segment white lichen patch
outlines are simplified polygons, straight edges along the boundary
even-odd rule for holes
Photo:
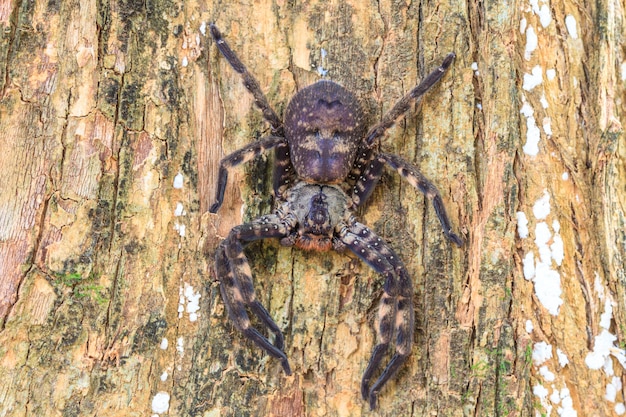
[[[532,117],[534,114],[534,110],[531,105],[527,102],[526,103],[525,98],[523,98],[524,104],[523,103],[521,110],[520,108],[520,113],[524,116],[528,118],[528,117]]]
[[[553,382],[555,379],[555,374],[549,370],[547,366],[544,365],[539,368],[539,373],[543,378],[546,382]]]
[[[613,307],[613,302],[611,298],[610,297],[606,297],[605,302],[605,306],[604,311],[601,315],[600,321],[599,323],[600,327],[605,328],[603,329],[609,330],[611,324]]]
[[[594,276],[594,291],[595,291],[598,298],[602,301],[605,299],[606,295],[604,286],[600,277],[598,273],[596,272]]]
[[[520,33],[523,34],[525,33],[527,26],[527,20],[526,18],[522,18],[520,21]]]
[[[533,386],[532,392],[538,398],[541,405],[544,409],[545,413],[541,413],[544,415],[550,416],[552,412],[553,407],[551,402],[548,397],[549,393],[548,389],[541,384],[539,383]]]
[[[538,43],[538,38],[533,27],[529,26],[526,30],[526,39],[525,54],[524,56],[526,60],[530,60],[532,53],[537,49]]]
[[[608,289],[602,283],[600,276],[596,272],[594,283],[594,289],[598,297],[604,306],[603,311],[600,317],[599,325],[602,330],[595,338],[592,352],[588,353],[585,358],[585,362],[588,367],[593,370],[598,370],[603,369],[607,376],[614,376],[613,365],[611,357],[615,358],[625,370],[626,368],[626,351],[616,346],[617,337],[610,332],[612,317],[613,307],[615,303]]]
[[[544,190],[543,196],[538,199],[533,206],[533,214],[537,220],[541,220],[545,219],[550,213],[550,196],[547,190]]]
[[[180,173],[178,173],[175,177],[173,183],[173,187],[176,189],[182,189],[183,187],[184,182],[184,178],[182,174]]]
[[[556,352],[558,361],[561,368],[562,368],[569,364],[569,360],[567,356],[562,350],[557,348]]]
[[[557,316],[559,312],[559,308],[563,303],[561,296],[562,292],[560,284],[560,277],[557,271],[553,270],[542,262],[537,262],[536,267],[535,276],[532,281],[535,285],[535,292],[540,302],[548,311],[552,315]]]
[[[552,239],[552,243],[550,246],[551,256],[555,263],[560,267],[564,258],[564,244],[562,239],[559,233],[560,227],[559,221],[555,220],[552,226],[555,233]]]
[[[533,394],[537,396],[545,412],[540,415],[552,416],[552,411],[556,406],[557,415],[564,417],[577,417],[577,412],[573,406],[573,401],[571,397],[570,392],[566,385],[559,390],[553,385],[551,386],[552,394],[550,394],[549,390],[540,383],[539,383],[533,387]]]
[[[567,15],[565,18],[565,22],[568,33],[572,39],[578,39],[577,23],[575,17],[572,15]]]
[[[518,234],[520,238],[527,238],[529,234],[528,225],[528,221],[524,212],[520,211],[519,210],[516,214],[517,224],[517,228]]]
[[[177,217],[186,215],[186,212],[182,203],[180,202],[178,202],[174,211],[174,216],[176,216]]]
[[[168,339],[164,337],[161,342],[159,346],[162,350],[166,350],[168,348],[169,344],[169,343]]]
[[[523,152],[530,156],[536,156],[539,151],[538,144],[541,138],[540,131],[536,123],[534,116],[534,110],[531,105],[527,102],[525,102],[520,110],[521,114],[526,117],[526,124],[527,128],[526,135],[526,142],[523,147]]]
[[[603,307],[603,311],[600,317],[599,326],[601,330],[595,337],[592,351],[588,353],[585,359],[585,363],[591,370],[602,370],[607,377],[604,399],[611,403],[615,403],[614,410],[617,415],[623,415],[626,411],[623,402],[616,402],[618,394],[622,391],[622,386],[621,377],[615,375],[613,358],[617,361],[623,369],[626,369],[626,351],[616,346],[617,336],[610,332],[612,321],[613,308],[615,303],[609,289],[604,286],[599,274],[595,273],[594,286],[594,290],[598,298],[602,303]]]
[[[477,62],[473,62],[471,65],[471,68],[474,72],[474,74],[476,77],[480,76],[480,72],[479,71]]]
[[[182,318],[185,311],[188,313],[190,322],[194,322],[197,321],[199,315],[198,311],[200,310],[199,299],[201,298],[201,294],[199,292],[195,292],[193,286],[192,286],[185,282],[182,287],[179,287],[179,294],[178,317]]]
[[[321,64],[317,66],[316,70],[319,76],[324,77],[328,74],[328,70],[324,67],[326,63],[326,58],[328,54],[328,52],[323,48],[321,48],[320,51]]]
[[[569,389],[565,387],[560,390],[560,407],[557,408],[557,412],[559,416],[564,417],[577,417],[577,411],[573,407],[573,401],[571,397]]]
[[[541,341],[534,344],[532,354],[532,359],[535,366],[541,366],[543,363],[552,358],[552,346],[545,342]]]
[[[166,413],[169,409],[169,403],[170,397],[169,393],[162,391],[156,393],[152,400],[151,407],[153,412],[159,414]]]
[[[174,224],[174,230],[177,231],[180,237],[185,237],[186,235],[186,226],[177,222],[177,223]]]
[[[605,399],[610,402],[614,403],[617,397],[617,393],[621,391],[622,387],[621,377],[613,376],[611,380],[606,387]]]
[[[551,15],[549,6],[546,4],[541,4],[539,11],[535,13],[538,15],[540,22],[543,28],[547,28],[550,24],[552,21],[552,17]]]
[[[542,127],[546,136],[552,136],[551,121],[552,120],[548,117],[545,117],[542,122]]]
[[[523,273],[526,280],[532,280],[535,276],[535,266],[534,253],[530,250],[525,256],[522,261],[523,265]]]
[[[542,400],[545,400],[547,397],[549,392],[548,391],[542,384],[538,384],[533,387],[533,394],[538,397]]]
[[[530,91],[542,83],[543,79],[543,70],[541,66],[537,65],[532,69],[530,74],[526,73],[524,75],[522,88],[527,91]]]
[[[195,292],[192,286],[185,283],[184,293],[187,303],[186,310],[189,315],[189,321],[193,322],[197,321],[198,317],[198,312],[200,309],[199,300],[201,296],[200,292]]]
[[[561,401],[560,391],[553,386],[555,385],[552,385],[553,391],[549,398],[551,402],[555,405],[558,405]]]
[[[522,260],[524,277],[533,282],[536,296],[543,306],[553,315],[558,315],[559,309],[563,302],[562,298],[561,279],[559,272],[553,266],[553,262],[556,267],[561,266],[564,259],[564,245],[560,233],[560,223],[555,219],[552,223],[552,227],[545,221],[550,214],[550,195],[546,190],[542,196],[538,198],[532,208],[535,220],[542,220],[535,224],[534,233],[536,249],[528,251]],[[522,221],[522,234],[527,235],[527,222]],[[517,214],[518,224],[518,234],[520,220],[527,217]]]
[[[182,336],[177,338],[176,347],[177,352],[178,352],[181,357],[184,355],[184,339]]]
[[[538,16],[541,26],[544,28],[548,27],[552,20],[552,16],[551,16],[549,4],[547,0],[542,0],[542,4],[540,6],[538,0],[530,0],[529,3],[531,12]]]

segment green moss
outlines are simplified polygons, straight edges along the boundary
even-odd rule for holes
[[[75,301],[86,300],[94,301],[100,305],[108,304],[109,298],[109,290],[103,286],[98,284],[99,279],[100,278],[93,274],[85,278],[80,273],[74,272],[73,273],[61,274],[56,274],[53,283],[57,288],[62,287],[66,287],[71,289],[71,296]]]

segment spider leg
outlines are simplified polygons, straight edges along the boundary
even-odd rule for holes
[[[366,137],[366,144],[371,145],[379,138],[394,124],[399,117],[403,115],[411,108],[412,104],[418,100],[435,84],[441,79],[451,64],[455,57],[455,53],[450,53],[444,59],[441,65],[425,77],[419,85],[415,87],[406,95],[395,104],[393,108],[384,115],[381,121],[370,129]]]
[[[453,233],[451,225],[448,217],[440,194],[436,187],[420,172],[418,168],[396,155],[381,153],[378,158],[387,163],[390,167],[394,169],[414,187],[423,193],[427,198],[431,200],[439,220],[442,226],[444,233],[448,239],[460,247],[463,245],[463,241],[457,234]]]
[[[418,101],[429,89],[441,79],[455,58],[455,53],[450,53],[444,60],[440,66],[424,78],[422,82],[396,103],[392,109],[384,115],[381,121],[370,129],[358,152],[356,160],[348,177],[349,184],[353,184],[352,199],[356,207],[361,206],[371,194],[380,179],[384,162],[377,158],[374,146],[379,138],[395,123],[397,119],[409,110],[414,102]]]
[[[284,200],[283,196],[286,190],[292,186],[295,178],[295,172],[290,159],[290,152],[288,143],[284,142],[277,145],[275,149],[275,153],[273,177],[273,188],[275,197],[280,200]]]
[[[286,374],[290,376],[291,372],[287,357],[283,351],[284,343],[284,336],[266,309],[256,298],[253,285],[252,276],[248,261],[243,250],[243,244],[256,240],[268,238],[282,238],[289,234],[290,225],[283,221],[276,214],[261,217],[249,223],[238,226],[232,229],[228,237],[220,245],[216,253],[216,274],[220,281],[220,289],[229,317],[237,329],[263,349],[271,356],[281,360],[281,364]],[[246,308],[247,306],[276,337],[274,344],[252,326]]]
[[[267,99],[261,89],[256,79],[250,74],[245,66],[230,47],[226,41],[222,38],[222,34],[214,24],[210,24],[210,32],[220,52],[229,63],[234,70],[242,76],[244,85],[252,94],[257,105],[261,110],[265,119],[271,124],[273,131],[277,134],[282,135],[283,125],[282,121],[271,107]]]
[[[382,174],[382,170],[384,165],[384,161],[374,157],[373,149],[364,149],[358,153],[357,159],[351,172],[349,178],[355,181],[352,191],[351,197],[355,207],[361,206],[370,196],[377,184]]]
[[[375,347],[361,382],[361,393],[364,399],[369,401],[371,410],[376,407],[377,395],[390,378],[394,376],[410,354],[413,340],[414,314],[412,300],[413,289],[411,280],[401,260],[383,240],[363,224],[356,222],[350,227],[340,232],[340,239],[342,243],[377,272],[385,276],[384,292],[380,302],[377,324],[378,343]],[[369,384],[373,375],[379,367],[388,348],[391,338],[395,332],[395,353],[378,378],[370,388]]]
[[[218,176],[218,184],[216,192],[215,203],[209,208],[209,212],[216,213],[222,205],[228,176],[228,171],[232,168],[238,165],[249,161],[258,156],[266,150],[281,146],[286,146],[285,138],[276,136],[269,136],[250,144],[238,150],[223,158],[220,162],[220,166]]]

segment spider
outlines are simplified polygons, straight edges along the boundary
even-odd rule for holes
[[[377,151],[380,138],[428,90],[441,79],[455,58],[455,53],[448,54],[441,64],[403,98],[368,131],[364,114],[354,94],[333,81],[321,80],[297,92],[286,107],[283,122],[271,107],[256,81],[223,38],[217,27],[211,23],[210,32],[220,52],[238,74],[272,128],[272,134],[242,148],[223,158],[220,163],[215,201],[208,211],[215,214],[222,204],[229,170],[256,157],[267,150],[275,149],[273,185],[277,207],[274,212],[233,228],[225,240],[219,244],[215,257],[215,270],[228,315],[234,326],[271,356],[279,360],[285,373],[291,376],[291,369],[284,348],[284,336],[264,306],[256,299],[251,271],[244,250],[246,243],[262,239],[279,238],[281,244],[311,251],[348,250],[384,277],[385,281],[377,319],[377,343],[361,380],[361,394],[372,410],[376,407],[377,395],[386,383],[396,374],[411,352],[414,327],[413,291],[411,279],[402,261],[384,241],[365,225],[357,221],[353,212],[367,200],[381,176],[383,167],[387,164],[431,200],[446,237],[460,248],[464,242],[453,232],[439,191],[415,166],[398,156]],[[276,336],[273,343],[251,325],[248,309]],[[395,352],[374,383],[369,383],[380,367],[391,342],[395,348]]]

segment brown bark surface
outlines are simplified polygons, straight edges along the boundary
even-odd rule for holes
[[[0,164],[4,178],[0,187],[0,416],[348,416],[371,415],[408,416],[618,416],[625,402],[626,250],[626,145],[624,141],[626,67],[625,0],[529,2],[293,1],[217,2],[0,0]],[[381,147],[414,162],[439,187],[453,224],[467,242],[460,250],[446,241],[429,201],[389,170],[359,216],[397,250],[414,278],[416,319],[414,351],[398,377],[381,392],[378,411],[370,412],[358,393],[360,379],[375,343],[374,320],[383,280],[350,254],[306,253],[267,240],[248,247],[257,293],[284,332],[293,375],[286,378],[278,364],[236,331],[227,319],[213,267],[213,251],[232,227],[271,210],[271,155],[264,156],[230,174],[225,203],[216,215],[206,213],[214,195],[219,159],[270,131],[238,76],[219,55],[208,34],[208,22],[216,22],[235,51],[258,80],[279,115],[295,91],[316,81],[323,73],[356,93],[373,123],[452,50],[458,57],[442,81],[429,92],[418,110],[388,132]]]

